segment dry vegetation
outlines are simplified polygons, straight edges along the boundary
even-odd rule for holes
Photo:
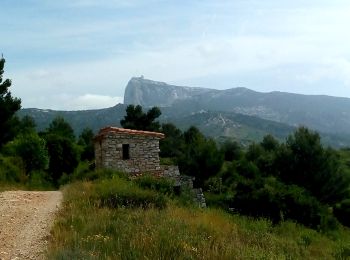
[[[130,188],[129,196],[142,194],[142,189],[121,178],[117,177],[106,181],[82,182],[71,184],[64,189],[64,204],[55,226],[52,232],[53,236],[48,254],[48,259],[219,259],[333,259],[346,259],[350,249],[350,232],[344,229],[325,235],[291,222],[283,222],[274,226],[269,220],[263,219],[257,220],[230,214],[218,209],[199,209],[193,206],[185,206],[176,198],[166,197],[167,205],[163,210],[152,207],[138,207],[131,203],[129,208],[127,201],[119,205],[108,206],[102,205],[98,195],[109,193],[118,196],[118,189],[127,184]]]

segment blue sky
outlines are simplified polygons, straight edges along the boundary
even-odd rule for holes
[[[245,87],[262,92],[277,91],[350,97],[350,1],[346,0],[263,0],[212,1],[110,0],[1,0],[0,50],[6,59],[5,77],[13,80],[12,93],[21,98],[23,107],[31,107],[70,110],[108,107],[122,101],[125,86],[131,77],[142,75],[146,78],[179,85],[225,89],[235,87]]]

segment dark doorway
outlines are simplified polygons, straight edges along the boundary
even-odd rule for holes
[[[129,144],[123,144],[122,147],[123,154],[122,154],[123,156],[123,160],[126,160],[130,159],[130,155],[129,148],[130,148]]]

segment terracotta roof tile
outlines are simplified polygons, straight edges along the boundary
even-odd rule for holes
[[[147,131],[137,130],[128,129],[115,127],[108,126],[101,129],[96,137],[97,138],[111,132],[123,134],[137,135],[144,136],[149,136],[153,137],[164,138],[165,136],[163,133]]]

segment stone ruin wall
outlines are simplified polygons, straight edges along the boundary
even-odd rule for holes
[[[193,186],[193,182],[195,178],[191,176],[181,175],[180,174],[179,169],[177,165],[160,165],[161,169],[161,173],[163,177],[169,178],[170,179],[175,181],[174,185],[189,189],[192,191],[194,198],[193,196],[194,201],[199,207],[204,208],[206,207],[206,202],[205,197],[201,188],[199,188],[195,189]]]
[[[115,133],[108,133],[102,138],[96,141],[95,144],[96,167],[99,168],[118,169],[128,173],[134,173],[158,171],[160,170],[159,161],[159,138],[148,136],[134,135]],[[129,144],[129,151],[130,159],[123,159],[123,151],[122,144]]]

